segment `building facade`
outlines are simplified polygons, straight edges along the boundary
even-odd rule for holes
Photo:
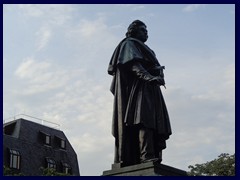
[[[58,172],[75,176],[79,176],[80,175],[77,157],[77,155],[74,150],[64,133],[62,131],[46,126],[21,118],[4,124],[3,127],[3,162],[5,167],[8,167],[18,173],[28,176],[35,176],[42,175],[42,169],[49,168],[54,168]]]

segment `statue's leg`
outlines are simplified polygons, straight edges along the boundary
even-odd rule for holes
[[[140,163],[139,154],[139,127],[137,126],[128,126],[130,127],[126,127],[125,134],[124,133],[123,147],[122,154],[121,154],[123,166],[126,166],[138,164]]]
[[[141,127],[139,131],[139,138],[140,154],[140,158],[141,162],[155,161],[156,159],[154,151],[154,135],[153,130],[149,129],[150,128]]]
[[[166,148],[166,142],[164,138],[163,139],[163,135],[158,135],[160,134],[155,133],[154,142],[155,148],[154,146],[155,152],[155,157],[158,157],[159,158],[158,162],[161,162],[162,160],[162,150]]]

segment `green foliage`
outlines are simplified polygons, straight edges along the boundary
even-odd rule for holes
[[[231,155],[230,155],[227,153],[222,153],[215,159],[209,162],[207,162],[202,164],[198,164],[187,166],[191,169],[188,173],[189,176],[235,176],[235,154]]]
[[[16,170],[8,168],[9,167],[3,166],[3,175],[6,176],[24,176],[24,175]]]
[[[45,168],[41,167],[40,169],[42,172],[42,176],[72,176],[69,174],[61,173],[56,171],[55,169],[51,168]],[[3,175],[6,176],[24,176],[24,175],[16,170],[12,169],[8,168],[10,167],[3,166]]]
[[[52,168],[45,168],[41,167],[40,170],[42,171],[42,175],[45,176],[72,176],[69,174],[61,173],[56,171],[56,169]]]

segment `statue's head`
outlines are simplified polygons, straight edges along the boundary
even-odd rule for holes
[[[134,21],[129,25],[128,30],[126,34],[126,37],[132,37],[138,39],[143,42],[146,42],[148,38],[147,29],[146,29],[147,27],[143,22],[139,20],[136,20]]]

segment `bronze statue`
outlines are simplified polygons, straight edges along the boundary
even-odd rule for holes
[[[172,133],[168,113],[160,87],[165,85],[163,70],[165,66],[161,66],[156,57],[154,52],[146,45],[144,44],[147,40],[148,36],[146,26],[142,21],[136,20],[129,25],[126,35],[126,38],[123,39],[116,48],[112,56],[108,69],[108,73],[113,76],[112,84],[110,89],[114,96],[114,102],[112,128],[112,133],[115,138],[115,154],[114,163],[120,163],[122,167],[151,161],[162,161],[162,150],[166,148],[166,141]]]

